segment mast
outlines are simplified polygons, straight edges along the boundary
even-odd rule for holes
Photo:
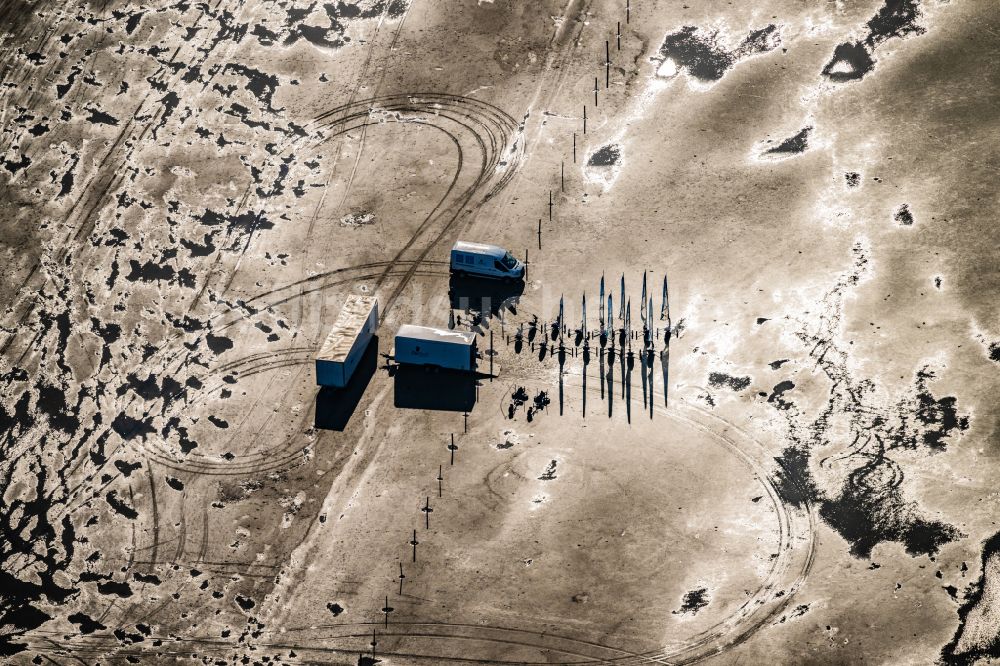
[[[668,282],[666,272],[664,275],[662,287],[662,295],[660,317],[661,321],[666,318],[668,310]]]
[[[647,275],[645,269],[643,272],[642,287],[640,305],[640,316],[642,321],[645,323],[647,315],[646,310],[647,288]]]
[[[626,299],[625,296],[625,285],[624,272],[621,277],[620,286],[620,309],[619,318],[624,320],[625,316]]]

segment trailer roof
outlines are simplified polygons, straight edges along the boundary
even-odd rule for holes
[[[350,295],[344,304],[338,317],[317,356],[318,359],[336,362],[343,362],[347,357],[373,309],[377,307],[377,299],[373,296]]]
[[[487,244],[463,241],[457,241],[451,250],[487,255],[496,258],[501,258],[506,254],[506,250],[498,246]]]
[[[476,339],[476,334],[471,332],[461,332],[409,324],[401,326],[398,331],[396,337],[401,337],[429,341],[444,342],[452,344],[457,344],[472,345]]]

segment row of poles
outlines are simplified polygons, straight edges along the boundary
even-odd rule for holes
[[[643,271],[642,292],[640,303],[640,315],[642,322],[643,352],[652,352],[661,329],[663,333],[663,349],[661,354],[664,364],[669,363],[669,346],[674,330],[670,314],[668,277],[664,274],[659,318],[665,325],[661,328],[654,325],[654,308],[653,297],[647,294],[647,273]],[[632,359],[631,342],[638,337],[638,331],[631,331],[631,299],[626,295],[624,274],[621,275],[618,319],[621,323],[619,330],[623,345],[622,354]],[[602,350],[606,346],[607,338],[615,331],[613,294],[605,294],[605,278],[602,273],[599,298],[599,328],[596,332],[600,339]],[[578,331],[582,332],[585,358],[589,358],[589,341],[593,336],[587,325],[586,292],[581,298],[581,325]],[[561,295],[557,323],[559,334],[559,358],[565,358],[563,335],[566,331],[564,300]],[[610,40],[606,40],[604,65],[605,71],[605,90],[610,88]],[[553,221],[555,203],[552,190],[548,191],[547,212],[549,224]],[[599,77],[594,77],[594,109],[599,106]],[[565,159],[560,163],[560,190],[565,193]],[[572,160],[575,165],[577,159],[577,132],[572,133]],[[621,21],[616,24],[615,42],[617,50],[621,51]],[[587,134],[587,103],[582,106],[582,134]],[[542,249],[542,219],[538,218],[537,248]],[[626,0],[626,24],[630,22],[630,2]],[[517,342],[523,342],[523,325],[515,336]],[[571,347],[570,353],[576,357],[576,349]],[[528,252],[526,248],[524,261],[527,265]],[[665,400],[669,389],[664,385]],[[663,375],[667,376],[666,366]],[[534,351],[533,341],[530,348]]]
[[[610,52],[610,40],[605,40],[605,58],[604,62],[605,72],[605,89],[610,89],[610,67],[611,63]],[[599,78],[595,76],[593,92],[594,98],[593,103],[595,110],[599,103]],[[572,161],[575,165],[577,159],[577,132],[572,132]],[[548,222],[553,222],[553,210],[554,204],[551,189],[548,194]],[[565,161],[562,160],[560,166],[560,190],[565,193]],[[587,106],[585,103],[582,108],[582,135],[587,135]],[[617,50],[621,51],[621,24],[619,20],[616,25],[615,41]],[[542,219],[539,217],[537,234],[538,240],[538,250],[542,248]],[[626,24],[630,23],[630,0],[626,0]]]
[[[407,543],[411,552],[411,562],[415,564],[417,560],[417,546],[421,543],[418,538],[418,528],[414,528]],[[430,515],[434,510],[431,505],[430,495],[425,495],[425,501],[419,510],[424,516],[425,531],[430,529]],[[384,598],[384,604],[380,610],[384,619],[384,627],[388,630],[390,614],[396,610],[391,605],[388,593]],[[398,583],[397,595],[402,597],[406,577],[402,558],[398,562],[399,572],[396,576]],[[459,448],[455,441],[455,436],[453,432],[450,437],[450,443],[446,446],[449,453],[449,466],[455,466],[455,454]],[[444,465],[440,463],[438,473],[435,479],[437,483],[437,495],[439,499],[443,498]],[[373,627],[370,645],[371,649],[371,661],[375,661],[377,644],[377,627]],[[359,663],[363,663],[365,655],[359,655]]]
[[[601,277],[601,337],[605,337],[611,327],[612,297],[608,295],[607,313],[604,308],[604,275]],[[661,310],[661,319],[666,318],[666,338],[669,343],[670,329],[669,305],[667,301],[667,281],[664,275],[663,290],[663,304]],[[649,328],[647,318],[651,321],[652,299],[650,299],[648,309],[644,303],[641,314],[644,324],[644,340],[649,343]],[[413,529],[407,544],[410,548],[412,564],[417,562],[418,530]],[[610,87],[610,40],[607,40],[605,52],[605,89]],[[429,530],[430,515],[433,511],[429,494],[420,510],[424,515],[425,530]],[[383,615],[385,629],[389,624],[389,616],[396,609],[389,605],[389,595],[385,595],[384,604],[380,610]],[[623,304],[619,317],[623,322],[623,330],[627,331],[629,327],[630,301]],[[402,560],[398,562],[399,569],[397,595],[402,596],[406,577]],[[459,448],[455,443],[455,438],[453,433],[448,446],[450,467],[455,464],[455,453]],[[443,498],[443,464],[441,464],[437,476],[438,498]],[[371,660],[375,661],[377,644],[377,627],[373,627],[371,645]],[[565,330],[563,300],[561,296],[559,320],[560,330]],[[616,35],[617,49],[621,50],[621,23],[618,21]],[[583,318],[581,330],[586,331],[586,298],[584,294],[583,303]],[[594,96],[594,107],[598,106],[598,79],[595,77]],[[565,191],[565,170],[562,162],[560,178],[562,191]],[[548,205],[550,223],[554,204],[550,190]],[[587,111],[586,104],[583,108],[583,133],[586,134]],[[630,22],[630,0],[626,0],[626,23]],[[573,161],[576,162],[576,133],[573,132]],[[541,219],[539,219],[538,236],[538,246],[541,250]],[[646,277],[644,272],[643,279],[643,302],[646,298]],[[622,302],[625,298],[623,273],[621,282]],[[560,345],[562,341],[560,333]]]

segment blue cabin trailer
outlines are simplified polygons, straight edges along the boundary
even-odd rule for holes
[[[465,275],[512,281],[523,279],[525,270],[524,263],[517,259],[508,251],[498,246],[464,241],[459,241],[452,247],[450,266],[451,272],[459,276]]]
[[[346,386],[362,358],[377,329],[378,323],[378,303],[374,296],[350,295],[347,299],[335,323],[315,359],[317,385],[341,388]]]
[[[460,332],[408,324],[401,326],[396,335],[394,357],[396,363],[433,368],[471,371],[475,368],[476,352],[476,334],[471,332]]]

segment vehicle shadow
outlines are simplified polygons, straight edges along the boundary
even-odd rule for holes
[[[477,315],[481,318],[496,316],[504,309],[516,312],[517,303],[525,288],[525,282],[519,279],[513,282],[463,276],[459,277],[452,275],[449,285],[450,308]]]
[[[396,408],[444,411],[467,412],[472,410],[476,402],[477,374],[468,372],[442,369],[435,371],[418,366],[404,365],[397,365],[394,372],[394,404]]]
[[[341,388],[323,386],[316,395],[314,425],[317,429],[343,431],[357,407],[378,366],[378,356],[379,340],[378,336],[373,336],[363,354],[356,369],[345,387]]]

